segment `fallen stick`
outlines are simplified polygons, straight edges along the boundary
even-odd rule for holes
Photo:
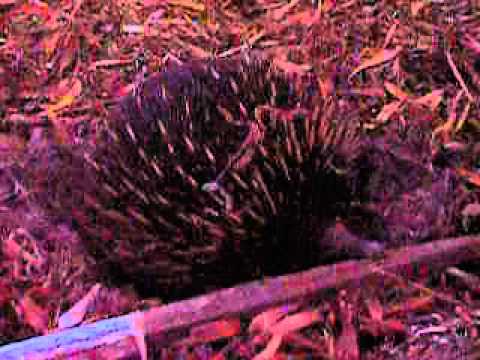
[[[379,271],[398,272],[411,265],[427,265],[432,269],[439,269],[476,258],[480,258],[480,236],[470,236],[436,241],[387,252],[382,260],[375,261],[369,260],[349,261],[331,265],[318,267],[308,271],[253,282],[190,299],[158,307],[142,312],[137,312],[58,332],[13,343],[0,348],[0,359],[4,360],[93,358],[98,359],[112,358],[113,353],[116,359],[139,358],[138,351],[134,337],[139,336],[137,323],[141,320],[143,332],[149,345],[149,351],[161,348],[188,335],[188,331],[191,327],[225,317],[256,313],[275,306],[293,304],[318,295],[328,289],[345,287]]]

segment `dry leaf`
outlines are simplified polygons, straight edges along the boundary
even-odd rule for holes
[[[455,132],[456,132],[460,131],[467,120],[471,105],[471,104],[472,103],[468,102],[462,112],[456,124],[455,128]]]
[[[67,93],[59,97],[59,99],[53,104],[47,105],[46,110],[49,117],[55,118],[58,112],[63,109],[71,105],[80,94],[82,90],[82,85],[79,79],[74,78],[70,80],[70,86]]]
[[[280,335],[274,335],[270,341],[268,343],[265,349],[254,357],[253,359],[256,360],[268,360],[273,358],[274,357],[282,342],[282,336]]]
[[[59,317],[58,322],[57,328],[60,329],[69,328],[79,324],[83,321],[86,314],[92,309],[100,291],[101,285],[97,283],[90,289],[86,295],[67,311]]]
[[[410,5],[410,9],[413,16],[414,17],[416,17],[421,10],[422,9],[427,5],[427,2],[423,0],[418,0],[420,1],[413,1]]]
[[[144,25],[140,24],[123,24],[121,28],[121,32],[127,34],[141,34],[139,35],[144,34]]]
[[[215,341],[222,338],[231,337],[239,334],[240,330],[240,320],[237,318],[230,319],[225,319],[216,321],[206,324],[194,327],[191,331],[189,336],[190,337],[180,342],[185,345],[185,344],[206,343]]]
[[[406,332],[406,327],[404,323],[402,321],[394,319],[390,319],[383,322],[386,331],[384,332],[388,335],[399,334],[405,334]]]
[[[290,307],[283,306],[270,309],[259,314],[254,317],[249,327],[249,332],[251,333],[256,332],[265,333],[276,323],[289,312],[295,310],[298,306],[293,307],[289,306]]]
[[[293,74],[297,74],[302,75],[311,70],[311,65],[305,64],[301,65],[293,63],[294,62],[284,61],[277,58],[274,58],[273,61],[276,66],[287,73]]]
[[[379,300],[375,297],[376,298],[370,298],[366,303],[370,316],[372,320],[379,321],[383,320],[383,308]]]
[[[376,52],[371,58],[365,61],[355,69],[353,71],[349,76],[348,79],[350,81],[352,77],[361,71],[371,67],[377,66],[385,62],[391,61],[391,60],[395,59],[402,49],[402,46],[398,46],[394,49],[381,49]]]
[[[335,0],[319,0],[318,3],[317,7],[319,12],[324,13],[326,13],[330,11],[335,6],[336,2]]]
[[[261,38],[265,36],[266,32],[267,31],[263,30],[259,32],[255,34],[254,34],[250,37],[249,37],[247,41],[250,46],[252,46],[256,44]]]
[[[99,68],[113,66],[123,65],[127,65],[132,63],[132,60],[127,60],[113,59],[111,60],[102,60],[91,63],[88,68],[89,71],[93,71]]]
[[[7,303],[11,301],[13,294],[13,292],[10,284],[6,281],[0,281],[0,306],[2,306]]]
[[[193,56],[194,57],[202,59],[207,58],[211,57],[210,56],[209,52],[199,47],[192,44],[187,44],[188,48],[190,49]]]
[[[464,168],[458,168],[457,171],[459,175],[466,178],[470,183],[476,185],[474,186],[480,187],[480,174],[477,173]]]
[[[387,91],[400,100],[405,100],[409,97],[407,93],[402,90],[401,89],[401,88],[391,82],[385,81],[384,85],[387,90]]]
[[[471,103],[475,103],[475,99],[474,98],[471,94],[464,81],[454,62],[450,52],[447,48],[445,52],[448,64],[449,64],[455,77],[460,84],[462,89],[463,89],[468,99]]]
[[[480,54],[480,41],[476,40],[474,37],[467,33],[464,36],[467,41],[462,41],[462,44],[474,51],[478,54]]]
[[[404,101],[395,101],[391,103],[384,105],[382,109],[376,118],[376,121],[383,123],[387,121],[396,113],[401,109],[401,107],[404,103]]]
[[[177,6],[182,7],[196,11],[201,12],[205,11],[205,6],[201,2],[185,0],[168,0],[168,4],[173,6]]]
[[[21,313],[26,323],[32,327],[35,331],[42,334],[46,332],[48,328],[49,317],[48,310],[38,305],[29,295],[25,295],[18,300],[18,302],[17,311]]]
[[[415,104],[423,105],[424,106],[429,107],[431,111],[435,111],[441,102],[443,96],[444,90],[440,89],[441,90],[434,90],[430,93],[426,95],[417,98],[412,102]]]
[[[480,204],[478,203],[473,203],[465,206],[465,208],[461,211],[462,216],[473,216],[477,217],[480,216]]]
[[[407,299],[404,303],[397,305],[392,307],[392,309],[388,311],[385,317],[390,317],[394,315],[401,314],[406,314],[417,311],[430,311],[432,306],[433,296],[429,295],[421,296]]]
[[[463,89],[457,92],[457,94],[453,100],[451,109],[448,115],[447,121],[443,124],[434,129],[432,133],[432,138],[435,138],[440,135],[443,135],[444,138],[449,139],[455,124],[457,121],[457,109],[459,105],[459,101],[463,95],[464,91]]]
[[[426,328],[421,329],[414,334],[415,337],[419,336],[431,334],[439,334],[437,333],[443,334],[448,332],[449,330],[447,326],[441,325],[437,325],[439,326],[430,326]]]
[[[398,22],[394,22],[394,23],[389,29],[385,38],[384,43],[382,47],[383,48],[385,49],[390,43],[393,38],[398,27]]]
[[[139,311],[131,314],[131,320],[132,334],[134,337],[135,342],[137,346],[139,354],[140,354],[141,360],[148,360],[147,353],[147,348],[145,338],[146,332],[145,327],[144,314]]]
[[[276,335],[284,335],[287,333],[298,330],[311,325],[319,321],[320,317],[317,311],[306,311],[291,315],[286,317],[282,320],[270,327],[269,332]]]
[[[371,87],[365,88],[367,87],[361,88],[363,87],[357,88],[353,87],[347,91],[349,94],[361,96],[376,97],[383,98],[385,94],[385,92],[384,88],[378,87]]]
[[[299,3],[299,0],[293,0],[291,1],[286,3],[286,5],[285,5],[280,8],[276,10],[272,11],[271,16],[274,19],[272,20],[278,21],[282,19],[289,11]]]
[[[58,41],[60,40],[62,33],[62,32],[58,30],[49,36],[45,37],[43,43],[43,47],[48,58],[50,58],[54,52],[57,47]]]
[[[341,311],[342,323],[342,331],[335,344],[335,359],[340,360],[356,360],[360,358],[359,348],[357,338],[357,332],[353,324],[353,309],[351,304],[345,304]]]

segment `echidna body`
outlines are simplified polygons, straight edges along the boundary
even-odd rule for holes
[[[203,61],[173,67],[152,76],[132,95],[123,100],[101,136],[94,153],[85,155],[83,178],[74,180],[73,196],[60,196],[56,205],[63,212],[71,213],[81,235],[98,261],[127,281],[131,281],[146,294],[159,294],[171,300],[261,276],[277,274],[309,267],[317,261],[325,249],[320,242],[322,230],[351,198],[345,177],[336,170],[335,165],[345,165],[355,153],[357,139],[354,127],[346,122],[335,121],[335,103],[316,100],[308,93],[313,83],[296,81],[276,69],[268,60],[251,59]]]

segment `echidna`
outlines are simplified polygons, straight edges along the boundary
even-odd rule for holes
[[[335,102],[314,97],[315,83],[308,79],[293,79],[274,67],[270,61],[255,57],[246,57],[241,59],[198,61],[171,67],[150,77],[131,95],[123,99],[100,135],[95,151],[86,153],[80,161],[75,153],[61,154],[70,169],[69,178],[64,178],[65,171],[48,174],[44,182],[54,189],[43,198],[56,213],[70,214],[80,234],[100,264],[123,281],[133,282],[143,294],[158,294],[168,299],[175,299],[258,277],[308,268],[319,261],[327,245],[321,242],[322,232],[352,200],[347,175],[340,170],[355,156],[358,134],[353,124],[335,118]]]

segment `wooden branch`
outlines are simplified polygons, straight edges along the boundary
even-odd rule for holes
[[[113,353],[117,359],[139,358],[134,339],[137,330],[134,325],[141,319],[149,345],[155,344],[155,348],[165,347],[173,341],[186,336],[190,327],[215,320],[222,317],[235,316],[242,314],[253,314],[274,306],[294,304],[302,300],[314,297],[329,289],[340,288],[359,282],[366,277],[379,270],[397,273],[410,265],[427,265],[434,270],[480,257],[480,235],[442,240],[388,252],[382,260],[376,261],[369,260],[351,261],[316,268],[303,272],[249,283],[232,288],[218,291],[191,299],[174,303],[144,311],[105,320],[71,329],[10,344],[0,348],[0,360],[33,359],[57,359],[88,358],[102,359],[111,358]]]

